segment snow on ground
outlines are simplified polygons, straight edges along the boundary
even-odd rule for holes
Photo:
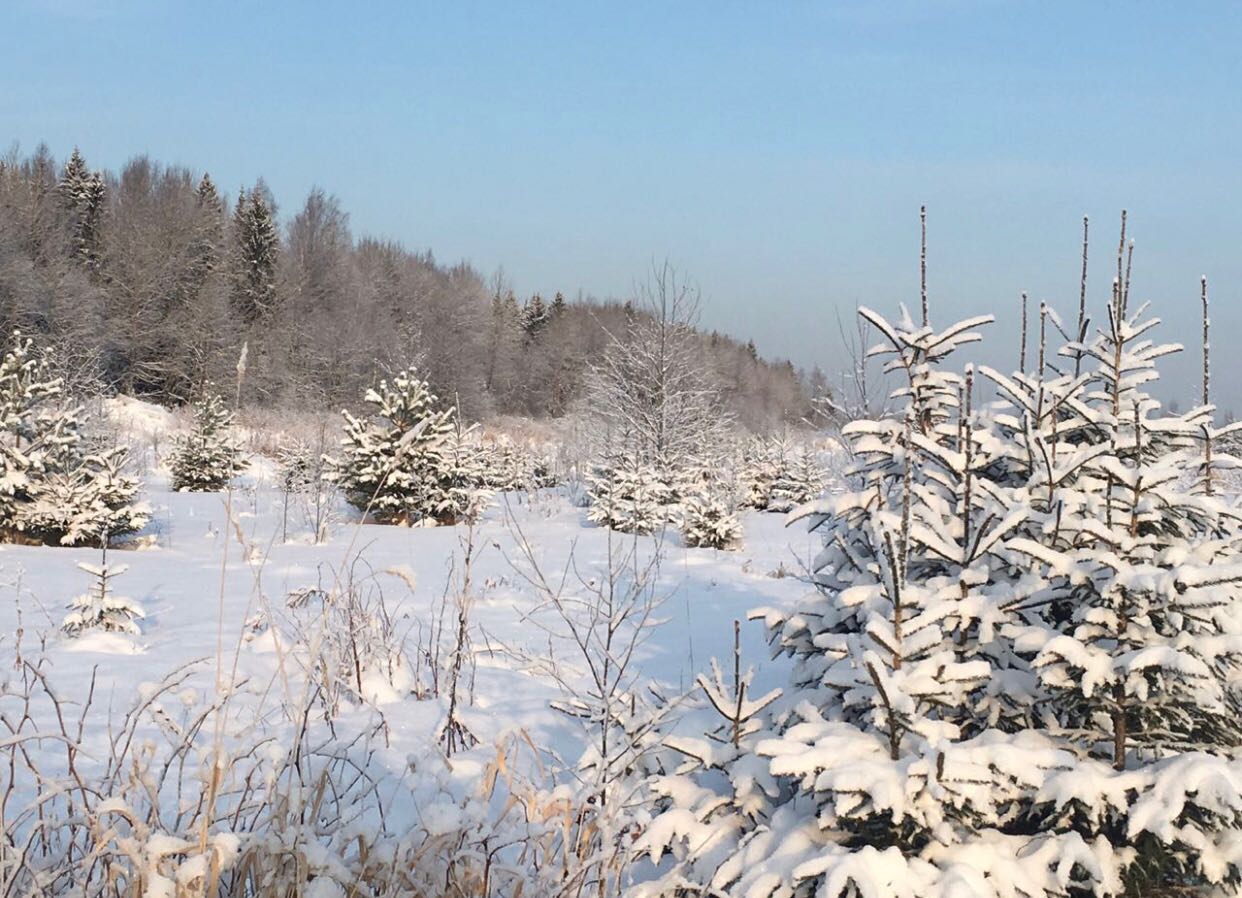
[[[108,713],[86,729],[85,755],[106,758],[107,716],[119,717],[166,674],[188,663],[202,661],[187,684],[210,697],[217,675],[238,684],[233,713],[240,722],[251,709],[262,727],[263,708],[298,688],[299,674],[288,665],[288,632],[249,626],[263,610],[284,618],[288,594],[310,587],[330,588],[350,571],[373,596],[380,593],[397,629],[409,633],[409,645],[426,644],[443,615],[444,597],[459,576],[466,528],[400,528],[358,524],[345,508],[338,509],[326,543],[313,545],[305,516],[294,501],[288,515],[289,540],[282,541],[284,497],[276,488],[271,462],[257,457],[230,495],[169,493],[165,476],[154,468],[146,474],[146,495],[154,517],[137,550],[111,550],[109,562],[126,562],[129,570],[114,582],[117,593],[139,601],[146,613],[139,638],[102,633],[71,640],[57,630],[69,600],[90,585],[77,562],[99,562],[99,550],[6,545],[0,548],[0,667],[12,671],[16,652],[31,653],[45,634],[51,681],[65,700],[82,700],[94,677],[94,704]],[[581,750],[575,725],[550,707],[559,687],[523,659],[547,657],[550,637],[529,618],[540,597],[513,569],[520,556],[515,521],[547,575],[559,577],[573,554],[577,573],[588,577],[603,572],[610,548],[632,540],[596,527],[558,490],[500,496],[477,528],[471,627],[477,670],[473,676],[473,699],[461,717],[480,742],[479,758],[493,752],[497,738],[520,727],[536,745],[572,763]],[[732,653],[732,621],[741,618],[745,660],[758,668],[757,690],[784,682],[779,662],[769,662],[761,626],[745,617],[756,606],[788,605],[808,588],[797,576],[819,542],[799,527],[786,529],[784,515],[746,513],[744,549],[732,552],[682,548],[673,534],[664,541],[657,593],[665,597],[656,626],[637,657],[641,679],[657,681],[671,695],[690,689],[713,655],[723,659]],[[389,730],[381,761],[397,768],[434,749],[433,731],[444,717],[443,701],[419,701],[387,685],[375,686],[376,707],[341,713],[341,726],[381,714]],[[111,412],[143,442],[156,445],[173,422],[136,403]],[[452,765],[463,778],[479,773],[466,754]],[[651,552],[657,541],[642,537],[641,552]],[[219,650],[225,673],[216,669]]]

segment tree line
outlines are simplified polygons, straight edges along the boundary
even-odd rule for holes
[[[335,198],[316,187],[292,215],[281,217],[275,197],[261,179],[227,196],[208,174],[135,156],[117,173],[93,169],[77,149],[61,164],[43,146],[25,156],[14,149],[0,160],[0,326],[37,335],[41,344],[53,347],[60,376],[173,405],[199,397],[210,383],[232,383],[243,344],[249,348],[241,400],[247,404],[317,407],[351,405],[382,375],[414,366],[435,391],[475,420],[501,415],[556,417],[575,411],[587,392],[588,369],[613,339],[650,311],[631,301],[517,295],[500,273],[488,277],[466,263],[446,265],[393,241],[352,235],[349,217]],[[810,418],[826,386],[824,375],[760,357],[753,344],[696,329],[693,338],[727,410],[745,428],[760,431]]]

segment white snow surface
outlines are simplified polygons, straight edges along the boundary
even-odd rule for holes
[[[218,679],[236,684],[228,715],[258,743],[266,708],[279,707],[282,695],[299,692],[300,669],[285,665],[290,636],[279,627],[254,627],[257,616],[286,617],[288,595],[312,587],[328,588],[351,567],[379,590],[399,630],[409,630],[411,645],[430,630],[460,560],[466,527],[403,527],[362,524],[346,506],[339,506],[326,543],[315,545],[303,514],[290,508],[287,543],[281,540],[284,497],[276,486],[275,464],[257,455],[229,493],[174,493],[153,454],[166,449],[177,420],[168,412],[127,398],[110,402],[108,414],[146,456],[139,459],[153,520],[128,548],[109,550],[109,563],[129,565],[116,587],[146,610],[139,636],[93,632],[73,639],[58,629],[68,603],[90,585],[78,563],[98,564],[98,549],[0,545],[0,670],[13,671],[17,653],[32,654],[46,636],[49,679],[63,701],[80,702],[94,685],[94,706],[80,747],[85,758],[107,758],[107,725],[152,693],[153,685],[184,664],[199,664],[184,686],[150,713],[140,732],[159,740],[161,727],[176,726],[183,709],[211,700]],[[445,714],[444,700],[417,700],[395,684],[369,677],[365,688],[370,704],[345,705],[334,723],[342,739],[373,726],[379,714],[388,728],[374,761],[398,775],[412,764],[443,763],[446,794],[469,794],[502,737],[520,730],[546,755],[572,765],[582,752],[581,728],[551,707],[561,690],[517,656],[547,657],[550,636],[527,618],[540,599],[513,570],[521,555],[506,515],[517,521],[547,574],[560,576],[573,552],[578,572],[603,571],[610,547],[635,540],[592,525],[561,491],[500,494],[477,526],[471,621],[477,675],[462,720],[479,743],[445,763],[434,734]],[[741,619],[743,656],[756,670],[754,695],[783,684],[788,674],[781,661],[769,661],[762,623],[746,619],[755,607],[789,608],[809,587],[795,575],[819,549],[819,538],[799,526],[787,528],[785,515],[746,512],[742,547],[735,552],[684,548],[671,530],[664,538],[658,592],[665,597],[656,626],[637,656],[641,681],[655,681],[672,695],[690,691],[712,658],[732,656],[734,619]],[[452,802],[417,809],[429,829],[451,825]],[[637,537],[641,552],[653,551],[658,538]]]

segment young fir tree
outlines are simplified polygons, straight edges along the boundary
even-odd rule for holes
[[[786,513],[816,498],[824,488],[824,474],[813,447],[803,446],[798,449],[792,449],[783,453],[777,474],[772,480],[768,490],[766,511]]]
[[[741,504],[745,507],[766,511],[770,499],[772,486],[780,472],[779,453],[784,444],[779,441],[771,441],[755,436],[742,446],[737,466],[739,483],[741,490]]]
[[[495,491],[515,491],[530,488],[534,481],[534,460],[529,453],[506,436],[502,435],[487,444],[479,444],[478,449],[479,457],[477,461],[481,468],[481,484]]]
[[[634,897],[708,894],[717,870],[736,855],[744,838],[770,818],[782,793],[779,780],[756,751],[759,742],[771,735],[765,711],[782,696],[779,688],[757,697],[752,692],[754,669],[742,669],[739,621],[733,621],[734,645],[730,677],[713,657],[710,676],[700,674],[695,682],[703,697],[705,721],[701,736],[689,735],[685,714],[678,732],[658,732],[658,741],[675,755],[654,765],[657,770],[648,783],[655,818],[639,833],[634,849],[658,866],[666,856],[676,861],[662,875],[635,888]]]
[[[680,504],[679,523],[683,541],[689,547],[728,549],[736,547],[742,536],[742,527],[731,495],[726,485],[705,469],[685,484]]]
[[[1120,275],[1104,333],[1088,344],[1075,340],[1062,353],[1082,374],[1061,373],[1048,357],[1042,331],[1034,371],[1006,377],[985,370],[1005,401],[985,408],[973,396],[973,375],[943,375],[936,364],[967,336],[963,326],[939,333],[907,319],[895,327],[871,315],[894,357],[888,370],[903,377],[899,418],[851,423],[844,431],[858,460],[850,491],[821,503],[811,517],[825,536],[825,551],[815,563],[818,599],[765,615],[775,648],[795,660],[790,691],[755,727],[759,735],[749,751],[715,768],[693,764],[665,796],[639,848],[662,867],[643,895],[852,896],[1077,896],[1233,894],[1242,882],[1242,771],[1236,679],[1242,651],[1242,530],[1237,513],[1193,479],[1206,408],[1168,415],[1144,390],[1167,348],[1149,341],[1151,322],[1127,308],[1128,286]],[[729,813],[731,829],[714,841],[713,814],[746,805],[752,814]],[[754,764],[775,780],[755,795]]]
[[[439,464],[435,486],[434,517],[437,523],[451,525],[459,522],[475,520],[491,501],[492,489],[488,484],[488,455],[479,441],[473,427],[462,429],[459,421],[455,421],[453,430],[439,454]]]
[[[76,410],[64,403],[61,382],[50,374],[47,363],[33,352],[33,343],[18,333],[0,363],[0,527],[9,538],[64,545],[81,545],[96,542],[102,532],[119,537],[143,528],[148,520],[147,508],[138,502],[138,482],[123,471],[128,452],[103,440],[89,441],[83,435]]]
[[[425,381],[420,380],[412,369],[397,374],[391,381],[383,380],[364,397],[373,408],[371,416],[360,419],[344,411],[345,427],[341,457],[333,462],[332,476],[351,504],[385,524],[409,524],[440,519],[450,504],[450,497],[455,435],[455,409],[439,407],[439,401]]]
[[[86,563],[79,563],[78,567],[92,577],[94,581],[87,592],[73,599],[69,606],[70,611],[62,621],[62,628],[69,636],[78,636],[92,629],[137,635],[141,632],[136,621],[146,616],[140,605],[127,597],[116,595],[112,587],[112,581],[128,569],[127,565],[111,566],[107,563],[106,539],[100,566],[96,566]]]
[[[232,426],[234,416],[220,395],[209,390],[195,403],[193,428],[189,433],[180,435],[175,439],[168,463],[172,488],[177,491],[206,492],[223,490],[246,466],[240,447],[233,441]]]
[[[667,485],[652,465],[643,463],[632,453],[622,453],[605,462],[594,465],[587,475],[588,520],[621,533],[645,535],[652,533],[664,526],[671,514]]]
[[[84,545],[96,542],[102,533],[111,536],[127,535],[141,529],[150,518],[146,505],[135,502],[139,488],[137,480],[125,472],[128,452],[122,447],[103,447],[87,452],[79,445],[62,445],[52,452],[38,484],[30,493],[30,503],[20,514],[22,531],[44,542],[54,542],[64,545]],[[57,430],[62,438],[71,432],[62,427]]]
[[[282,539],[287,541],[289,504],[292,497],[302,495],[311,485],[315,476],[315,460],[309,446],[300,440],[294,439],[279,446],[276,454],[277,470],[277,484],[283,498],[282,511]]]

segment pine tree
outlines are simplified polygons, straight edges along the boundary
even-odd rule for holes
[[[452,477],[453,466],[447,457],[453,455],[456,428],[454,408],[439,408],[439,400],[413,370],[406,370],[368,391],[364,400],[374,408],[371,416],[362,420],[344,411],[345,427],[341,457],[333,463],[332,477],[353,506],[372,515],[379,523],[406,524],[437,520],[451,503],[443,483]]]
[[[107,563],[106,541],[101,563],[98,567],[87,563],[79,563],[77,567],[93,577],[94,582],[87,592],[75,598],[68,606],[71,610],[62,623],[62,628],[69,636],[76,636],[93,629],[137,635],[141,632],[136,621],[146,616],[140,605],[128,598],[116,595],[112,590],[112,581],[129,569],[127,565],[111,566]]]
[[[168,463],[172,489],[177,491],[200,492],[218,491],[226,488],[236,475],[245,469],[246,463],[232,436],[233,413],[229,411],[222,397],[208,388],[194,406],[194,426],[189,433],[180,435],[175,439]]]

